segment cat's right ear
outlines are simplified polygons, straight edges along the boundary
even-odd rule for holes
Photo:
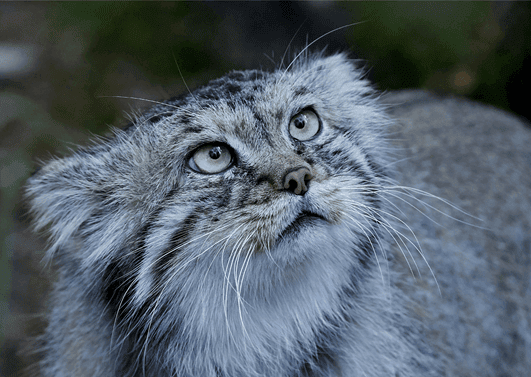
[[[75,153],[73,156],[52,160],[37,170],[29,179],[25,188],[25,194],[34,220],[33,224],[37,231],[45,230],[49,237],[50,245],[47,257],[49,258],[59,249],[64,247],[67,243],[71,242],[82,226],[91,223],[90,219],[102,212],[105,203],[100,192],[104,186],[103,182],[109,174],[108,170],[100,163],[96,163],[97,159]]]

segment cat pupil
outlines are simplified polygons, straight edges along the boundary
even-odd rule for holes
[[[219,158],[221,155],[221,148],[218,146],[217,146],[213,148],[209,151],[209,156],[210,158],[215,160]]]
[[[306,117],[305,115],[301,115],[294,120],[294,124],[296,128],[300,129],[304,128],[304,127],[306,123]]]

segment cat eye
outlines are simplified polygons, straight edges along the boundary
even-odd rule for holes
[[[227,169],[233,163],[233,157],[229,148],[221,144],[206,144],[197,149],[189,160],[189,165],[192,170],[206,174],[213,174],[221,172]]]
[[[309,140],[315,136],[319,132],[320,128],[320,123],[319,119],[317,115],[314,111],[310,110],[303,110],[292,118],[289,125],[289,132],[292,137],[300,141],[305,141]]]

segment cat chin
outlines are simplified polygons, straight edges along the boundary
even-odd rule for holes
[[[288,224],[280,234],[278,239],[282,240],[287,239],[295,237],[302,232],[307,228],[321,225],[325,225],[328,221],[321,215],[308,211],[302,211],[289,225]]]
[[[309,215],[305,216],[300,216],[286,228],[278,238],[275,245],[272,249],[270,254],[279,265],[292,265],[303,264],[308,260],[318,260],[333,252],[337,257],[341,258],[337,253],[338,250],[346,250],[349,246],[349,241],[345,235],[350,233],[348,227],[337,224],[333,224],[321,217],[316,215]]]

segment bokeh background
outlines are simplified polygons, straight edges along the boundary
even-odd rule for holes
[[[166,99],[195,87],[234,69],[259,68],[271,70],[279,66],[285,53],[290,56],[319,37],[310,50],[347,51],[367,70],[368,76],[380,90],[423,88],[442,93],[463,96],[498,107],[531,120],[529,101],[531,36],[531,2],[289,2],[221,2],[149,2],[3,3],[0,10],[0,376],[18,376],[36,357],[20,354],[27,339],[42,331],[46,295],[52,275],[50,268],[39,263],[45,244],[28,230],[29,220],[20,190],[39,160],[66,153],[95,134],[103,134],[111,127],[127,123],[127,114],[149,106],[149,102],[132,98],[152,100]]]

